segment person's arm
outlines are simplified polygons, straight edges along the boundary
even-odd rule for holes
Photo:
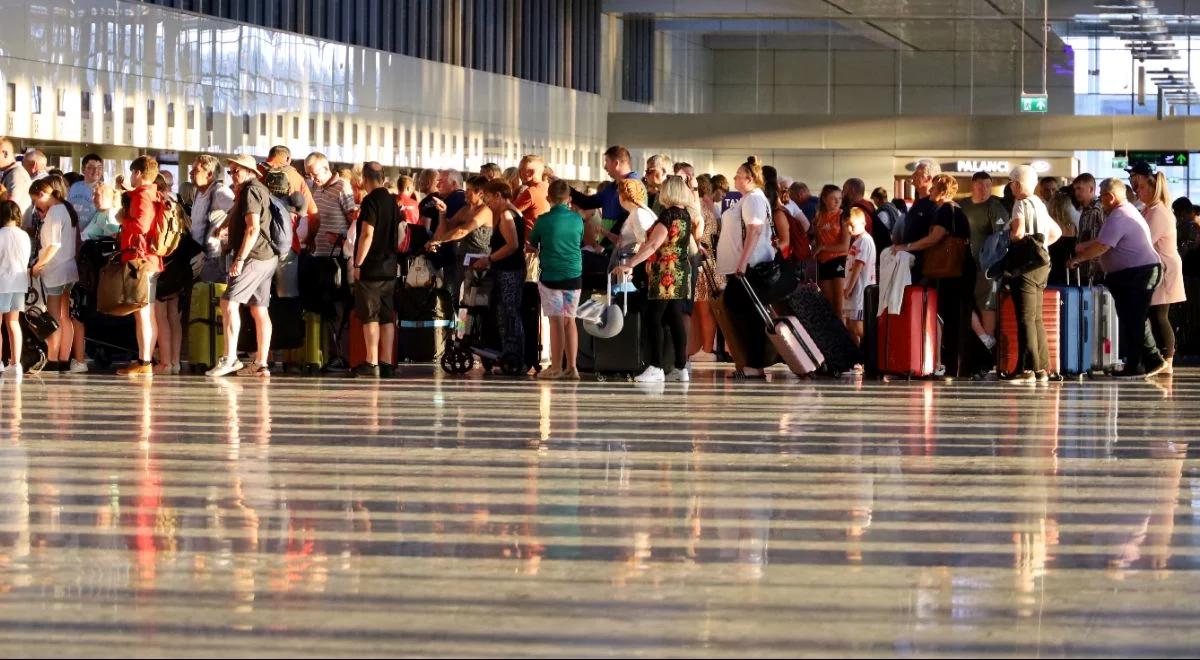
[[[1097,259],[1111,249],[1108,245],[1102,243],[1097,239],[1092,241],[1088,241],[1077,246],[1075,256],[1067,261],[1067,269],[1077,268],[1079,264]]]
[[[342,181],[340,195],[340,200],[343,214],[346,220],[348,226],[355,223],[359,214],[359,206],[355,199],[353,188],[348,182]]]
[[[443,224],[454,227],[443,234],[444,238],[438,242],[452,242],[462,239],[479,227],[490,224],[492,220],[492,212],[487,206],[483,206],[472,213],[469,208],[459,212],[454,218]],[[442,233],[442,226],[439,226],[439,233]]]
[[[811,223],[803,211],[799,211],[799,213],[796,217],[800,225],[802,232],[807,233],[811,230]]]
[[[856,282],[865,264],[861,260],[855,259],[852,263],[849,273],[847,274],[846,283],[844,287],[845,296],[848,300],[854,292]]]
[[[357,241],[355,256],[353,263],[355,274],[355,281],[359,280],[358,273],[371,248],[377,219],[373,205],[368,205],[367,209],[359,211],[361,219]]]
[[[746,234],[738,264],[736,271],[739,274],[745,274],[747,267],[749,258],[761,234],[766,227],[762,224],[755,224],[746,227]]]
[[[572,202],[575,206],[583,210],[591,210],[600,208],[604,205],[600,193],[593,195],[588,195],[572,188],[570,193]]]
[[[661,223],[656,223],[649,233],[636,254],[625,264],[616,266],[613,271],[614,275],[626,275],[630,274],[635,266],[645,261],[659,249],[667,237],[667,228]]]
[[[897,244],[892,247],[893,251],[902,252],[920,252],[940,242],[948,233],[946,229],[939,225],[934,225],[927,236],[917,241],[907,244]]]
[[[1044,223],[1049,225],[1048,232],[1044,237],[1046,246],[1049,246],[1057,242],[1063,235],[1063,231],[1060,225],[1056,222],[1052,222],[1048,223]]]
[[[311,191],[307,183],[302,178],[301,183],[301,191],[304,197],[305,203],[305,210],[308,221],[308,230],[305,242],[303,248],[310,253],[314,252],[316,248],[316,239],[320,226],[320,214]]]
[[[790,237],[789,212],[782,208],[776,208],[773,214],[773,219],[778,246],[782,250],[790,251]]]
[[[835,246],[834,251],[843,253],[848,252],[852,239],[847,222],[843,219],[841,223],[841,226],[839,238],[839,243]]]

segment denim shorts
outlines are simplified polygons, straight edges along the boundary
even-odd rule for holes
[[[17,293],[0,293],[0,313],[21,312],[25,312],[25,302],[26,292],[19,292]]]
[[[75,284],[73,281],[60,286],[51,287],[49,286],[45,287],[45,292],[47,296],[56,296],[69,295]]]

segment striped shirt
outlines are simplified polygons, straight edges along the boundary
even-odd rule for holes
[[[315,240],[315,256],[329,256],[334,252],[334,248],[338,241],[337,237],[346,235],[348,228],[347,214],[357,212],[359,206],[355,203],[352,187],[347,181],[335,175],[324,186],[312,180],[306,181],[318,209],[320,228]]]

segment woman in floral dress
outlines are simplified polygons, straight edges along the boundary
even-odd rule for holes
[[[690,379],[686,368],[688,335],[683,313],[683,303],[691,294],[691,269],[688,259],[691,219],[687,208],[692,202],[691,191],[682,177],[671,176],[666,178],[660,190],[659,201],[663,210],[639,250],[629,262],[617,267],[614,273],[629,275],[637,264],[645,262],[648,279],[647,305],[643,317],[648,333],[648,368],[634,380],[639,382],[686,381]],[[663,354],[664,333],[668,330],[671,334],[674,355],[670,361]]]

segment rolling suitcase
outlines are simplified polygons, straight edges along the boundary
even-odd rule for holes
[[[301,347],[284,351],[283,357],[285,364],[298,367],[305,373],[312,374],[319,372],[324,365],[324,352],[321,346],[322,340],[322,320],[320,314],[306,311],[303,314],[303,325],[304,339]]]
[[[200,282],[193,285],[190,301],[187,335],[187,353],[189,365],[193,372],[202,372],[214,366],[223,352],[224,329],[220,301],[226,290],[226,284]]]
[[[864,332],[861,347],[863,358],[864,371],[866,375],[876,375],[879,371],[878,348],[877,340],[879,321],[879,295],[880,291],[878,285],[870,285],[864,288]]]
[[[855,343],[843,319],[838,318],[815,284],[806,283],[800,285],[784,302],[774,306],[780,316],[791,316],[796,318],[812,336],[825,358],[825,371],[833,375],[839,374],[852,370],[856,364],[863,363],[862,352]]]
[[[452,316],[450,295],[447,290],[440,288],[418,288],[402,287],[397,289],[397,357],[408,362],[437,362],[452,338],[455,322]]]
[[[1087,374],[1092,369],[1093,349],[1092,344],[1093,338],[1092,327],[1095,323],[1092,292],[1089,287],[1078,286],[1070,286],[1070,271],[1067,275],[1068,286],[1052,288],[1060,294],[1060,353],[1061,359],[1060,370],[1062,374],[1075,376]],[[1079,270],[1075,269],[1076,277],[1079,278]]]
[[[270,351],[294,350],[303,347],[305,340],[305,329],[301,299],[297,298],[272,298],[267,307],[272,326]],[[257,333],[255,323],[248,306],[242,306],[240,311],[242,320],[238,341],[238,351],[250,353],[257,350]]]
[[[765,326],[768,339],[792,372],[798,376],[807,376],[818,370],[825,363],[825,359],[816,343],[799,320],[792,316],[777,316],[764,305],[751,285],[743,277],[733,277],[735,281],[744,288],[748,296],[756,308],[761,320]]]
[[[937,369],[940,355],[939,321],[937,315],[938,299],[936,289],[910,285],[905,288],[900,314],[886,314],[878,317],[877,350],[880,373],[910,377],[927,377],[933,375]]]
[[[645,370],[647,364],[645,334],[643,328],[644,293],[639,292],[628,297],[626,301],[623,325],[619,334],[609,339],[592,338],[592,371],[596,374],[597,380],[603,381],[608,375],[635,376]]]
[[[1010,295],[1001,296],[1000,309],[997,370],[1002,374],[1012,375],[1017,369],[1017,321],[1014,304]],[[1046,330],[1049,359],[1048,371],[1055,374],[1060,373],[1060,336],[1061,296],[1059,290],[1047,288],[1044,293],[1042,309],[1044,326]]]
[[[1092,344],[1093,351],[1092,366],[1093,372],[1110,373],[1120,368],[1122,363],[1119,357],[1119,323],[1115,308],[1115,302],[1109,290],[1102,286],[1090,286],[1095,321],[1091,329],[1093,335]]]
[[[1200,355],[1200,277],[1190,276],[1184,276],[1184,284],[1186,301],[1170,306],[1170,320],[1177,337],[1177,354],[1184,355]],[[1194,250],[1188,254],[1193,256],[1193,260],[1200,256],[1200,250]]]

